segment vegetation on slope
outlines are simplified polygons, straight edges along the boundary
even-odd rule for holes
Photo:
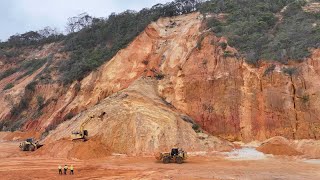
[[[20,79],[26,76],[32,74],[46,63],[46,67],[25,89],[25,95],[18,104],[13,105],[10,120],[0,122],[0,129],[16,130],[20,128],[28,118],[21,113],[31,110],[29,106],[32,98],[37,98],[37,107],[30,112],[35,111],[34,119],[39,116],[46,103],[44,97],[36,96],[35,87],[38,83],[52,83],[50,64],[52,63],[52,57],[39,60],[31,60],[25,61],[20,56],[23,48],[38,48],[49,43],[58,42],[65,46],[62,51],[70,54],[69,59],[60,61],[58,68],[61,83],[69,85],[76,80],[80,80],[113,57],[119,50],[124,48],[153,21],[161,17],[169,17],[199,11],[205,15],[207,27],[211,29],[217,36],[224,36],[228,38],[228,43],[220,43],[221,48],[226,49],[228,44],[233,46],[246,58],[248,62],[257,65],[259,60],[263,59],[270,60],[276,60],[285,64],[289,59],[302,60],[310,55],[310,48],[320,48],[320,12],[305,12],[302,8],[307,3],[302,0],[276,0],[272,1],[266,0],[213,0],[203,2],[199,0],[178,0],[163,5],[158,4],[149,9],[144,9],[138,12],[128,11],[118,14],[113,13],[107,18],[94,18],[85,13],[68,19],[68,35],[62,35],[56,30],[48,27],[39,31],[32,31],[12,36],[5,42],[0,43],[0,56],[10,61],[21,62],[12,68],[0,73],[1,80],[17,72],[24,72],[16,79]],[[270,66],[265,73],[265,75],[274,70],[275,66]],[[294,73],[294,70],[282,69],[287,74]],[[14,83],[9,83],[4,90],[14,87]],[[156,78],[163,79],[163,74],[157,74]],[[219,14],[224,14],[224,18],[217,18]],[[226,50],[224,56],[231,56]],[[17,57],[22,59],[16,61]],[[199,50],[202,47],[198,45]]]
[[[216,35],[227,37],[229,45],[236,47],[249,63],[257,64],[260,59],[275,60],[285,63],[290,59],[298,60],[302,60],[310,55],[309,48],[318,48],[320,40],[320,15],[316,12],[311,13],[303,11],[302,7],[307,3],[302,0],[277,0],[273,1],[265,0],[212,0],[208,1],[194,0],[177,0],[173,2],[165,4],[158,4],[149,9],[144,9],[138,12],[132,11],[128,11],[118,14],[113,13],[107,18],[94,18],[85,13],[68,19],[67,29],[69,33],[68,35],[59,34],[56,30],[48,27],[39,31],[32,31],[19,35],[11,36],[7,42],[0,43],[0,56],[13,57],[19,56],[19,50],[14,51],[9,48],[16,47],[33,46],[37,47],[47,43],[63,41],[64,51],[70,53],[70,59],[66,61],[62,61],[58,68],[61,76],[59,81],[64,84],[69,84],[76,80],[80,80],[88,74],[110,59],[121,49],[126,47],[138,34],[142,32],[149,23],[156,20],[161,17],[180,15],[196,11],[200,11],[205,15],[212,15],[225,14],[225,21],[214,17],[216,16],[206,18],[207,25]],[[13,70],[0,75],[2,78],[14,72]]]
[[[256,65],[258,60],[262,59],[279,61],[285,64],[289,59],[296,60],[301,60],[310,55],[309,48],[320,48],[320,19],[319,13],[311,13],[303,11],[302,7],[307,3],[302,0],[278,0],[274,1],[264,0],[218,0],[205,2],[199,10],[203,13],[211,13],[215,14],[226,13],[226,20],[222,21],[214,18],[207,18],[207,26],[219,36],[226,36],[230,45],[239,49],[242,54],[246,56],[248,62]]]

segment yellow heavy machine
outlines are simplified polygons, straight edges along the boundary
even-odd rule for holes
[[[86,141],[88,138],[88,131],[84,129],[85,125],[90,121],[90,118],[87,119],[87,120],[82,123],[80,127],[80,131],[78,131],[72,132],[72,133],[71,137],[72,141],[79,140]]]
[[[41,147],[41,146],[37,140],[36,142],[33,138],[29,138],[24,141],[25,142],[20,143],[20,145],[19,146],[22,151],[34,151],[39,148]]]
[[[182,149],[176,148],[172,148],[171,153],[170,152],[168,153],[159,153],[156,157],[157,160],[161,161],[166,164],[171,163],[169,162],[174,162],[178,164],[182,164],[187,158],[187,152],[183,151]]]

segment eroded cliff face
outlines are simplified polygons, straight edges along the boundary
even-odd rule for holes
[[[278,135],[296,139],[312,138],[316,139],[319,138],[319,121],[318,117],[319,109],[319,74],[319,52],[317,49],[310,59],[302,63],[293,63],[289,65],[282,65],[275,63],[266,63],[257,68],[250,66],[243,61],[233,57],[227,57],[223,56],[223,50],[218,45],[219,42],[224,40],[209,35],[203,40],[201,50],[195,50],[186,62],[186,63],[178,65],[183,68],[169,78],[165,78],[161,83],[163,87],[162,95],[177,108],[182,110],[193,117],[205,129],[210,133],[224,137],[231,140],[241,140],[245,141],[258,140],[262,140]]]
[[[308,59],[300,63],[291,63],[285,65],[270,61],[266,61],[258,67],[249,66],[243,59],[239,58],[236,49],[228,46],[224,50],[221,45],[226,39],[217,37],[213,34],[202,30],[202,16],[196,13],[172,18],[163,18],[151,24],[126,48],[118,52],[116,56],[80,82],[76,82],[68,89],[64,90],[58,85],[48,87],[44,92],[47,97],[51,97],[56,100],[49,103],[42,115],[36,120],[28,120],[24,129],[31,130],[42,130],[54,123],[57,124],[63,121],[68,114],[77,114],[96,105],[107,97],[130,86],[133,82],[142,77],[151,77],[159,79],[156,86],[159,94],[166,102],[172,104],[178,111],[189,115],[205,130],[211,134],[231,140],[241,140],[245,141],[262,140],[275,136],[282,136],[292,139],[318,139],[320,135],[320,103],[319,99],[320,95],[320,50],[313,50],[313,55]],[[2,107],[7,111],[7,107]]]
[[[137,80],[126,89],[118,92],[101,101],[99,104],[84,111],[71,120],[63,123],[56,129],[50,133],[43,143],[47,145],[41,150],[46,154],[56,154],[56,148],[61,147],[60,152],[64,152],[65,156],[71,151],[75,151],[77,148],[85,150],[83,147],[77,147],[77,142],[70,141],[70,132],[77,130],[83,122],[87,123],[85,128],[89,131],[89,142],[92,140],[100,143],[93,143],[87,148],[94,150],[104,146],[110,152],[134,155],[152,155],[157,152],[166,151],[174,146],[183,148],[188,151],[229,151],[234,148],[232,144],[224,140],[202,133],[196,133],[190,122],[183,120],[183,115],[172,106],[170,106],[157,94],[157,81],[151,78],[142,78]]]

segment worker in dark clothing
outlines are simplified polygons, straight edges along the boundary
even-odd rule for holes
[[[66,164],[64,167],[64,174],[66,175],[67,174],[68,166]]]
[[[62,175],[62,169],[61,165],[58,166],[59,174]]]

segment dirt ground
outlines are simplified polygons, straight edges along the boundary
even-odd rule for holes
[[[320,163],[308,163],[301,160],[295,160],[291,158],[277,158],[275,157],[257,160],[230,160],[220,155],[194,156],[189,158],[185,163],[180,165],[176,164],[163,164],[155,160],[154,157],[128,157],[124,155],[115,155],[102,159],[92,160],[60,159],[41,156],[36,156],[31,153],[19,151],[17,142],[0,142],[0,179],[20,180],[21,179],[120,179],[179,179],[183,180],[204,179],[275,179],[289,179],[294,180],[309,179],[320,179]],[[57,168],[59,164],[63,166],[65,164],[69,165],[73,164],[75,168],[75,175],[59,175]]]

